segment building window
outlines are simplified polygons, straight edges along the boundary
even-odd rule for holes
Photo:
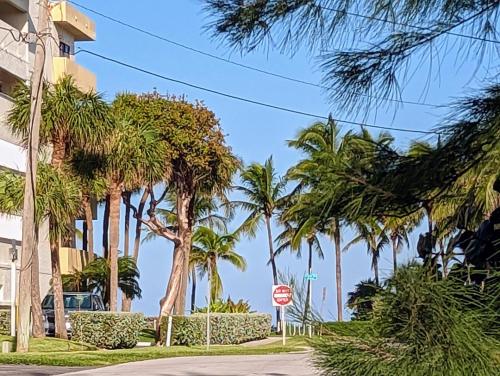
[[[67,44],[63,42],[60,42],[59,45],[60,56],[63,57],[69,57],[71,53],[71,49],[70,45]]]

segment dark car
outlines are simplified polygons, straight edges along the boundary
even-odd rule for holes
[[[69,319],[69,313],[77,311],[104,311],[105,309],[101,296],[97,294],[85,292],[65,292],[63,295],[66,327],[69,335],[71,335],[71,325]],[[54,301],[54,297],[53,294],[48,294],[43,300],[42,307],[44,318],[44,322],[46,335],[51,336],[55,335]]]

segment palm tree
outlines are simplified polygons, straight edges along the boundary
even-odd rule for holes
[[[307,211],[307,215],[300,215],[307,222],[311,221],[314,216],[317,222],[323,222],[315,226],[333,239],[335,247],[335,273],[336,279],[337,313],[338,322],[343,320],[342,279],[341,252],[341,219],[337,217],[329,218],[325,221],[321,218],[321,214],[311,212],[308,200],[316,201],[317,197],[307,197],[307,190],[315,185],[321,175],[321,170],[326,167],[344,163],[350,156],[349,149],[344,141],[347,137],[339,138],[340,129],[331,117],[326,123],[320,122],[315,123],[308,127],[300,130],[295,140],[288,141],[288,145],[299,150],[305,154],[305,158],[300,161],[287,172],[287,179],[299,182],[295,191],[300,192],[306,190],[306,194],[296,200],[295,207],[290,210],[296,215],[300,212]]]
[[[64,77],[52,86],[45,87],[43,93],[42,116],[40,127],[40,144],[51,148],[51,164],[55,169],[62,170],[64,165],[67,161],[69,151],[75,148],[86,150],[92,150],[103,139],[106,132],[108,106],[99,95],[92,92],[84,93],[78,89],[71,77]],[[51,213],[49,217],[49,225],[50,231],[54,236],[50,236],[50,242],[52,273],[52,285],[54,294],[55,320],[55,336],[61,338],[68,338],[65,325],[61,275],[59,262],[60,232],[61,224],[57,223],[57,217]],[[19,85],[14,92],[14,104],[8,115],[8,123],[12,133],[26,141],[29,133],[30,95],[30,88],[24,85]],[[62,228],[68,225],[63,223]]]
[[[289,222],[285,222],[284,225],[285,228],[283,232],[276,237],[276,239],[278,246],[274,254],[278,256],[286,250],[296,253],[296,257],[301,257],[301,244],[304,239],[307,243],[308,253],[307,274],[311,274],[313,270],[313,253],[315,252],[320,259],[324,259],[324,255],[322,249],[318,236],[318,231],[313,227],[311,227],[304,233],[304,226],[300,227],[296,226]],[[312,282],[309,278],[307,286],[306,297],[302,322],[305,324],[310,318],[310,312],[312,309],[312,305],[311,286]]]
[[[233,201],[231,205],[242,208],[250,213],[237,232],[242,232],[254,237],[261,222],[264,221],[266,226],[268,239],[269,253],[269,262],[272,268],[273,282],[276,286],[278,283],[278,273],[275,260],[275,256],[271,226],[271,221],[281,200],[286,184],[285,180],[278,177],[274,168],[272,156],[265,161],[264,165],[258,163],[254,163],[243,169],[240,177],[241,181],[241,185],[234,187],[237,191],[242,193],[246,197],[247,201]],[[278,307],[276,311],[277,327],[280,321],[280,311]]]
[[[42,223],[51,217],[56,219],[53,223],[58,225],[49,227],[49,237],[52,244],[57,240],[73,232],[72,222],[80,212],[81,193],[78,179],[64,169],[56,169],[44,163],[39,163],[37,177],[36,216],[36,231]],[[9,171],[0,171],[0,211],[7,214],[19,215],[22,209],[24,186],[24,177]],[[38,273],[32,281],[34,291],[32,296],[33,334],[38,337],[43,336],[44,330],[39,291]],[[32,273],[37,272],[39,260],[35,249],[32,262],[34,266]],[[56,284],[53,277],[51,281],[53,292]],[[53,257],[51,260],[53,265]]]
[[[208,273],[210,288],[210,302],[213,302],[222,297],[223,289],[222,280],[218,268],[219,261],[225,261],[242,271],[246,271],[246,262],[244,258],[235,251],[234,246],[238,239],[236,235],[232,234],[225,234],[221,235],[209,228],[201,226],[197,228],[193,236],[193,248],[191,253],[190,264],[194,266],[199,272],[201,278]]]
[[[358,222],[354,224],[357,231],[358,235],[347,244],[344,248],[344,250],[348,250],[351,246],[360,242],[365,242],[367,247],[367,251],[370,256],[372,261],[371,264],[374,274],[375,284],[380,287],[379,269],[378,262],[382,251],[389,243],[389,238],[384,228],[382,228],[376,220],[372,219],[365,222]]]
[[[113,129],[104,148],[104,169],[108,184],[109,206],[109,255],[110,269],[109,306],[111,311],[117,311],[118,273],[118,257],[120,214],[120,204],[122,200],[122,193],[126,190],[131,190],[147,184],[151,185],[161,180],[165,175],[165,159],[166,151],[165,144],[160,141],[157,131],[148,124],[134,124],[126,119],[120,118],[119,112],[115,110]]]
[[[388,233],[391,243],[392,248],[393,264],[393,270],[395,274],[397,267],[397,255],[402,249],[405,244],[409,248],[409,239],[408,237],[410,233],[418,223],[414,223],[411,218],[405,217],[401,218],[397,217],[392,217],[384,219],[384,226]]]
[[[64,290],[69,291],[83,291],[99,293],[103,299],[106,295],[106,291],[111,270],[109,261],[102,257],[98,257],[89,263],[80,271],[75,271],[71,274],[67,275],[63,275],[63,282]],[[131,257],[118,257],[118,285],[123,294],[131,299],[141,298],[142,291],[139,285],[140,274],[134,259]]]

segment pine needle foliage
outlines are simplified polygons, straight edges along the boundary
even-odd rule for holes
[[[324,375],[349,376],[387,376],[391,375],[412,376],[486,376],[500,374],[500,361],[498,357],[500,346],[494,335],[483,323],[484,318],[498,317],[499,312],[492,310],[490,305],[483,303],[496,298],[489,293],[478,291],[450,278],[438,281],[423,268],[415,265],[399,269],[375,303],[372,325],[376,335],[371,338],[341,337],[315,342],[315,363],[322,370]]]

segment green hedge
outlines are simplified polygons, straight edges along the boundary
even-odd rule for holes
[[[210,315],[211,339],[211,343],[221,345],[238,344],[254,340],[262,339],[268,337],[271,332],[271,315],[265,314],[248,313],[246,314],[215,313]],[[173,345],[202,345],[206,343],[206,314],[194,314],[190,316],[173,316],[171,341]],[[161,341],[165,342],[167,327],[167,317],[163,317],[161,321]]]
[[[348,322],[328,322],[320,324],[322,327],[322,333],[326,335],[331,334],[342,336],[365,338],[372,337],[374,333],[371,321],[350,321]]]
[[[10,335],[10,311],[8,310],[0,310],[0,335]]]
[[[92,344],[100,348],[110,349],[131,348],[135,346],[139,339],[139,335],[145,324],[145,320],[143,314],[137,313],[96,312],[75,312],[70,314],[70,320],[72,328],[72,340],[79,342]]]

